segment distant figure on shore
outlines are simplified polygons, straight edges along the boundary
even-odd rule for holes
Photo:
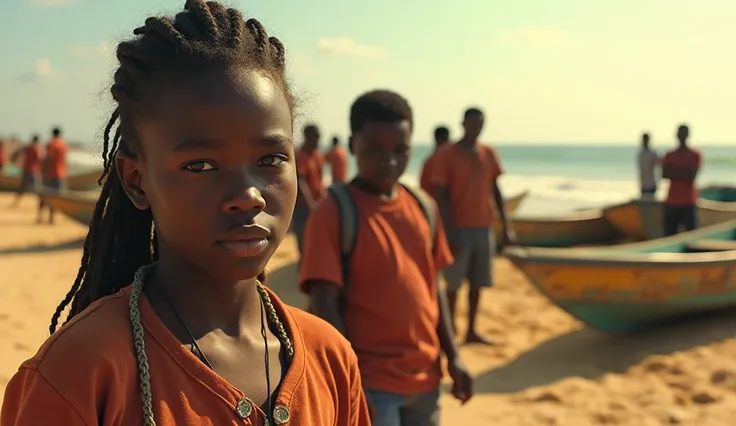
[[[434,131],[435,147],[433,153],[428,156],[424,163],[420,177],[420,187],[426,192],[436,197],[434,193],[434,186],[432,180],[434,166],[437,160],[438,151],[443,147],[447,147],[449,140],[449,129],[444,126],[437,126]]]
[[[701,152],[688,146],[689,128],[684,124],[679,126],[677,136],[679,144],[678,148],[668,152],[662,161],[663,178],[670,180],[670,186],[664,209],[663,225],[665,237],[677,234],[681,225],[687,230],[694,230],[697,225],[697,202],[699,194],[695,181],[702,165],[702,156]]]
[[[657,153],[650,148],[650,136],[647,132],[642,135],[642,141],[641,148],[638,154],[639,175],[641,195],[641,199],[654,199],[657,189],[658,177],[657,168],[659,164],[659,157]]]
[[[333,183],[340,182],[344,182],[347,180],[348,158],[347,150],[340,146],[340,142],[338,137],[333,137],[332,142],[332,147],[325,157],[326,162],[330,164]]]
[[[292,220],[292,230],[296,236],[300,253],[302,249],[302,238],[307,219],[310,213],[324,196],[326,191],[323,181],[322,171],[324,164],[324,158],[318,148],[320,136],[319,128],[313,124],[304,127],[304,142],[295,154],[298,182],[298,196]]]
[[[57,127],[52,130],[52,137],[46,147],[46,154],[42,163],[42,172],[43,186],[48,189],[59,191],[64,190],[67,174],[66,156],[68,147],[62,137],[62,133],[60,128]],[[45,207],[49,211],[48,221],[49,225],[54,223],[55,210],[50,206],[45,205],[43,197],[40,197],[37,221],[37,223],[42,223],[42,213]]]
[[[466,339],[468,343],[494,344],[490,339],[480,336],[475,327],[480,299],[481,289],[492,286],[492,267],[495,239],[493,229],[495,201],[503,227],[503,245],[515,245],[515,235],[508,220],[502,194],[497,182],[503,171],[496,150],[477,141],[484,126],[484,114],[478,108],[470,108],[465,112],[463,121],[464,135],[460,141],[440,151],[433,172],[435,193],[455,261],[444,273],[453,321],[455,316],[457,292],[466,278],[470,287],[469,293],[468,328]]]
[[[13,206],[17,206],[20,202],[24,194],[35,189],[37,181],[39,177],[42,154],[38,135],[34,135],[30,143],[20,151],[20,156],[17,160],[21,162],[21,181],[14,201]]]

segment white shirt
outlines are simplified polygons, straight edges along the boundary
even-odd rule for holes
[[[643,149],[639,152],[638,157],[639,173],[640,185],[642,189],[656,188],[658,177],[656,172],[656,168],[659,162],[659,156],[655,151],[648,149]]]

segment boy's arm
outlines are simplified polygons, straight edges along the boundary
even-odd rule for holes
[[[504,227],[505,232],[510,229],[505,203],[504,198],[496,180],[493,184],[494,190],[493,195],[494,199],[499,215]]]
[[[440,214],[443,227],[446,231],[448,236],[452,235],[453,226],[452,221],[452,214],[451,201],[449,189],[445,186],[435,185],[434,193],[436,197],[436,201],[438,205],[439,213]]]
[[[449,306],[445,289],[439,285],[439,276],[437,282],[437,299],[439,307],[439,314],[438,335],[442,351],[444,352],[449,362],[454,362],[458,355],[458,351],[455,339],[455,334],[453,329]]]
[[[343,289],[343,282],[341,258],[341,252],[339,244],[339,217],[337,204],[330,196],[319,203],[314,211],[310,214],[305,227],[303,239],[303,253],[301,261],[299,284],[302,291],[309,295],[313,313],[331,324],[344,335],[345,329],[340,308],[341,296]]]
[[[302,197],[305,201],[310,210],[314,210],[316,206],[316,201],[307,183],[303,178],[299,177],[298,180],[298,188],[300,193]]]
[[[338,309],[340,301],[340,294],[342,290],[334,283],[323,280],[312,280],[305,282],[304,286],[309,289],[311,305],[314,314],[328,322],[345,337],[345,330],[343,318]]]

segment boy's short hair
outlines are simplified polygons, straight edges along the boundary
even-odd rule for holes
[[[54,127],[52,131],[53,136],[55,137],[59,137],[61,135],[61,131],[60,127]]]
[[[367,122],[394,122],[407,120],[413,128],[413,115],[412,110],[407,100],[397,93],[387,90],[375,90],[366,93],[358,97],[351,106],[350,115],[350,126],[353,133],[359,132]]]
[[[311,123],[309,124],[308,124],[304,127],[303,132],[304,134],[311,133],[318,133],[319,131],[318,125]]]
[[[449,138],[449,130],[447,127],[443,126],[437,126],[434,131],[434,135],[435,139],[442,137],[445,138]]]
[[[482,111],[479,108],[475,107],[471,107],[466,110],[464,114],[464,119],[466,119],[470,117],[470,116],[474,116],[478,115],[482,116],[484,115]]]

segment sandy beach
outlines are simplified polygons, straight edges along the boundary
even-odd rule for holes
[[[611,336],[588,329],[548,302],[529,285],[521,274],[503,258],[495,262],[496,286],[484,294],[480,329],[495,339],[498,345],[490,348],[466,346],[462,348],[464,360],[476,377],[476,397],[463,407],[447,396],[443,397],[442,425],[507,425],[511,426],[562,425],[624,425],[637,426],[660,425],[733,425],[736,412],[736,313],[721,313],[632,336]],[[47,335],[50,316],[72,283],[78,268],[85,228],[60,215],[55,226],[35,224],[36,199],[29,195],[18,209],[8,209],[13,196],[0,193],[0,333],[3,343],[0,353],[0,391],[23,360],[33,355]],[[270,284],[286,302],[303,307],[305,300],[296,289],[296,245],[291,238],[282,245],[271,263]]]

